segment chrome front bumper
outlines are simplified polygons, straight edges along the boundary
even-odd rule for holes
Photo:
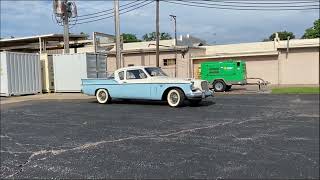
[[[189,99],[203,99],[210,96],[213,96],[214,92],[213,94],[213,91],[209,90],[210,91],[204,91],[198,90],[196,91],[191,91],[190,93],[186,94],[186,97]]]

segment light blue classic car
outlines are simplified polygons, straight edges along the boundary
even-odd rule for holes
[[[136,66],[132,66],[116,70],[113,78],[105,79],[82,79],[82,93],[87,95],[96,96],[98,102],[103,104],[111,102],[112,99],[132,99],[155,100],[160,100],[164,101],[166,100],[171,107],[178,107],[183,105],[184,101],[188,100],[193,104],[198,104],[205,98],[213,95],[213,91],[209,90],[207,81],[190,79],[186,80],[168,77],[160,68],[156,67]]]

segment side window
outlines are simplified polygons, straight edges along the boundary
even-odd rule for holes
[[[119,78],[120,80],[124,80],[124,71],[122,71],[118,73]]]
[[[143,79],[147,78],[147,76],[142,70],[138,69],[136,70],[127,70],[126,74],[126,78],[127,80],[132,79]]]

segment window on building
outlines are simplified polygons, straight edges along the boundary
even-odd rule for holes
[[[120,80],[124,80],[124,71],[122,71],[118,73],[119,78]]]
[[[147,75],[140,69],[136,69],[138,70],[127,70],[126,74],[126,78],[127,80],[132,79],[143,79],[147,78]]]
[[[128,64],[128,67],[133,66],[135,65],[133,64]]]
[[[176,59],[163,59],[163,65],[165,66],[176,65]]]

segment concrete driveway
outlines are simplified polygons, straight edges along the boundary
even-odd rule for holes
[[[1,104],[1,178],[255,178],[319,178],[319,95],[261,95],[222,95],[209,99],[198,107],[169,108],[165,103],[136,101],[119,101],[106,105],[97,104],[94,99],[86,98],[76,100],[72,99],[49,99],[21,101]]]

